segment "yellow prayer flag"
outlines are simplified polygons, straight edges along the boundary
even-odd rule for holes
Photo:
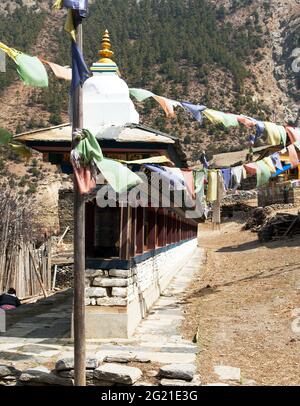
[[[53,6],[53,8],[58,10],[62,9],[63,5],[63,0],[56,0]]]
[[[64,30],[69,33],[74,41],[75,43],[76,41],[76,31],[74,25],[73,18],[72,9],[68,9],[66,22],[65,23]]]
[[[11,58],[16,62],[16,58],[19,53],[20,55],[20,52],[16,50],[5,45],[4,43],[0,42],[0,49],[1,49]]]

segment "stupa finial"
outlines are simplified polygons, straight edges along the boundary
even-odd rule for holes
[[[114,54],[114,53],[111,49],[110,35],[109,34],[108,30],[106,29],[102,39],[101,45],[102,49],[99,51],[98,55],[102,56],[101,57],[101,59],[97,62],[102,63],[112,63],[111,57],[112,58]]]

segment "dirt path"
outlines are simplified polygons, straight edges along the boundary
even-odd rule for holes
[[[206,262],[186,295],[186,320],[182,330],[186,332],[186,338],[191,339],[198,330],[198,340],[200,348],[198,359],[199,372],[203,383],[221,382],[214,372],[214,366],[221,365],[236,367],[241,369],[241,385],[300,385],[300,343],[300,304],[300,239],[271,243],[264,245],[258,244],[256,234],[241,230],[241,225],[234,223],[223,224],[221,231],[212,231],[208,225],[203,225],[200,240],[200,246],[206,249]]]

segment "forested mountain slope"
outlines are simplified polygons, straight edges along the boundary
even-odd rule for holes
[[[129,86],[142,87],[172,98],[205,104],[216,109],[247,114],[276,121],[298,123],[299,95],[300,80],[297,72],[292,71],[292,51],[299,46],[299,5],[297,0],[233,0],[229,1],[187,0],[94,0],[90,8],[90,17],[84,21],[84,55],[89,65],[96,60],[102,34],[106,27],[110,31],[116,60],[123,76]],[[55,12],[51,10],[51,1],[18,0],[2,2],[0,8],[1,13],[0,40],[22,50],[43,56],[54,62],[65,65],[70,63],[69,38],[63,31],[65,11]],[[0,126],[4,126],[15,132],[62,122],[68,120],[68,84],[57,80],[51,75],[49,90],[26,89],[16,76],[13,67],[9,62],[8,75],[0,74],[1,102],[5,101],[0,111]],[[138,106],[142,122],[176,134],[184,139],[186,150],[192,161],[196,161],[200,150],[206,149],[212,152],[240,148],[246,145],[248,136],[244,130],[224,131],[207,125],[201,126],[184,113],[180,111],[176,119],[169,121],[152,100]]]

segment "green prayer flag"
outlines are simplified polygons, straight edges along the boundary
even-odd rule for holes
[[[141,89],[131,88],[130,90],[129,88],[130,94],[130,95],[134,97],[140,102],[142,102],[148,98],[155,96],[153,93],[147,90]]]
[[[280,132],[281,140],[283,145],[286,146],[287,137],[287,133],[284,127],[282,126],[278,126],[279,132]]]
[[[0,128],[0,146],[6,145],[10,142],[12,138],[12,134],[7,131],[7,130]]]
[[[195,194],[200,194],[201,196],[204,195],[204,182],[206,174],[204,170],[199,171],[199,170],[197,171],[193,171],[194,180],[195,186]]]
[[[234,114],[228,113],[223,113],[223,112],[210,109],[207,109],[203,111],[204,116],[208,119],[214,124],[223,124],[224,127],[238,127],[239,123],[237,119],[238,116]]]
[[[257,187],[260,187],[268,183],[272,175],[270,170],[268,166],[262,161],[258,161],[256,162],[257,168]]]
[[[88,130],[84,129],[82,131],[84,137],[75,148],[85,166],[93,162],[97,167],[107,181],[115,191],[116,193],[121,194],[142,183],[141,178],[121,163],[114,160],[103,157],[103,154],[99,144],[95,136],[91,134]]]
[[[17,66],[17,71],[21,79],[26,85],[38,87],[48,87],[48,77],[47,72],[43,64],[37,57],[33,57],[23,53],[18,53],[15,59]]]

